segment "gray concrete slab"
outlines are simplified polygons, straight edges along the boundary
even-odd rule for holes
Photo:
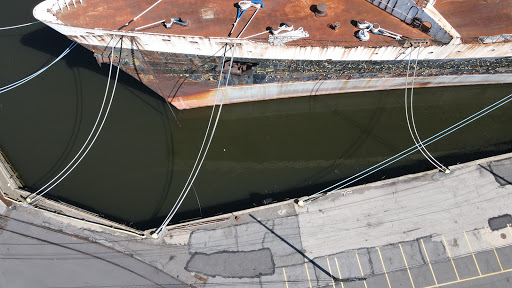
[[[286,287],[286,283],[290,287],[297,287],[296,283],[297,279],[293,279],[293,274],[289,272],[287,272],[286,267],[283,271],[283,267],[276,267],[275,273],[271,275],[268,276],[264,276],[260,277],[260,282],[262,285],[262,287],[269,288],[281,288]],[[286,278],[285,276],[286,273]]]
[[[131,256],[101,245],[68,235],[10,220],[4,226],[0,235],[0,255],[5,261],[0,261],[0,283],[6,287],[53,287],[110,286],[116,287],[131,286],[145,286],[164,287],[164,285],[174,285],[178,287],[187,287],[187,285],[156,268],[132,257]]]
[[[258,223],[246,223],[248,224],[240,225],[236,226],[236,231],[238,247],[237,251],[247,251],[256,250],[264,248],[264,241],[267,233],[271,234],[263,227]]]
[[[446,251],[443,243],[439,241],[434,241],[429,237],[427,238],[423,238],[418,240],[418,243],[424,259],[427,259],[427,255],[428,255],[428,259],[431,263],[440,262],[444,261],[448,259],[448,255]]]
[[[435,285],[435,281],[429,266],[430,265],[427,264],[419,266],[410,269],[411,274],[415,287],[427,287]]]
[[[380,246],[380,250],[384,264],[384,266],[388,272],[399,270],[403,269],[405,266],[399,245],[397,244],[392,244],[381,247]],[[374,269],[375,273],[381,273],[381,271],[374,265]],[[374,263],[376,262],[373,260]]]
[[[413,287],[408,274],[407,270],[403,269],[405,270],[400,270],[389,273],[388,274],[389,279],[390,281],[391,287],[402,287],[411,288]],[[381,286],[384,287],[386,286]]]
[[[491,172],[495,178],[496,182],[502,186],[511,185],[512,185],[512,171],[510,168],[512,164],[512,160],[510,159],[506,159],[499,161],[495,161],[489,164],[488,166]]]
[[[445,283],[455,281],[457,280],[457,274],[456,274],[451,261],[449,260],[445,261],[436,263],[432,263],[432,268],[435,274],[437,282],[440,283]]]
[[[511,209],[507,203],[512,203],[512,185],[502,187],[496,182],[494,176],[482,168],[473,166],[455,169],[448,175],[440,175],[436,173],[428,173],[412,178],[404,178],[399,182],[391,180],[375,184],[370,184],[358,189],[352,189],[353,193],[345,197],[339,194],[326,196],[315,201],[306,208],[297,208],[304,248],[314,257],[352,249],[362,246],[371,247],[411,240],[430,235],[434,231],[439,234],[448,234],[454,231],[469,231],[487,225],[487,219],[499,215],[505,214]]]
[[[194,231],[190,236],[189,249],[190,253],[204,253],[208,254],[223,251],[237,251],[238,249],[237,237],[236,231],[236,227],[228,227],[224,228],[210,230],[204,230]]]
[[[418,241],[407,241],[399,244],[402,246],[402,249],[405,256],[405,261],[406,259],[408,267],[413,267],[425,264],[427,262],[423,255],[424,254],[421,250],[422,248],[419,243]]]
[[[499,257],[501,263],[503,267],[503,269],[507,270],[508,269],[512,269],[512,246],[509,246],[505,247],[500,247],[496,248],[496,251]]]
[[[453,260],[456,268],[460,279],[464,279],[479,276],[478,270],[475,263],[474,259],[471,255],[463,257],[454,259]]]
[[[512,272],[508,272],[502,274],[494,275],[483,278],[471,280],[469,281],[465,281],[444,286],[444,287],[451,288],[502,288],[500,287],[507,288],[512,287]]]
[[[202,287],[212,287],[216,288],[235,287],[259,288],[263,287],[260,283],[260,278],[232,278],[214,277],[209,278],[207,283],[200,284],[196,284],[193,286]]]
[[[284,267],[286,272],[287,278],[288,283],[289,287],[308,288],[312,285],[316,283],[317,281],[314,271],[314,269],[310,263],[305,263]],[[286,282],[280,282],[281,286],[283,283],[286,287]],[[277,269],[276,271],[283,271],[281,266],[281,270]],[[262,279],[269,279],[266,277],[262,277]],[[282,274],[284,279],[284,272],[283,274]],[[306,270],[307,267],[307,272]]]
[[[377,275],[366,280],[367,287],[371,288],[375,288],[380,287],[387,288],[389,287],[388,284],[385,274],[379,274],[381,275]]]
[[[478,264],[481,274],[487,274],[496,272],[501,271],[501,269],[497,258],[495,252],[494,254],[494,250],[488,250],[490,251],[485,251],[478,253],[475,254],[475,258]]]
[[[302,263],[304,258],[297,250],[303,251],[302,243],[300,235],[299,223],[297,217],[288,217],[284,218],[279,218],[272,221],[267,221],[267,226],[274,231],[275,235],[267,230],[262,241],[263,247],[271,249],[274,257],[274,260],[277,266],[291,265],[295,264]]]

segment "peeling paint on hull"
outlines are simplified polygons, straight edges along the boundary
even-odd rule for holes
[[[308,82],[286,83],[280,83],[264,85],[233,86],[226,88],[221,88],[219,92],[220,96],[224,97],[224,104],[229,104],[286,98],[306,96],[312,96],[330,94],[335,94],[381,90],[400,89],[404,89],[406,77],[398,78],[377,78],[346,80],[332,80]],[[464,85],[512,83],[512,74],[500,74],[498,75],[472,75],[450,76],[420,77],[415,80],[415,87],[459,86]],[[179,109],[188,109],[213,105],[217,94],[216,89],[209,92],[177,98],[172,100],[172,104]]]

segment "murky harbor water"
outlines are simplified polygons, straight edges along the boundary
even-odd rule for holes
[[[405,120],[403,90],[308,97],[230,105],[224,106],[216,134],[202,169],[181,209],[176,221],[238,210],[260,204],[270,197],[274,201],[308,195],[392,156],[413,145]],[[152,226],[168,213],[188,178],[203,139],[211,107],[177,112],[174,108],[175,118],[164,100],[128,75],[121,73],[112,109],[101,133],[93,147],[77,168],[47,195],[139,227]],[[90,52],[78,46],[62,60],[38,77],[15,89],[0,95],[0,145],[28,187],[36,189],[44,185],[64,168],[81,148],[96,120],[106,87],[108,66],[99,67]],[[503,85],[416,89],[415,94],[415,113],[417,126],[423,140],[511,93],[512,85]],[[0,50],[0,86],[4,86],[31,74],[55,59],[71,42],[42,23],[24,28],[0,32],[2,43]],[[510,130],[512,103],[429,146],[429,151],[446,166],[478,158],[512,151],[512,134]],[[418,152],[367,178],[365,182],[433,169],[427,160]],[[32,9],[40,0],[31,0],[20,3],[10,0],[0,19],[0,27],[32,22]]]

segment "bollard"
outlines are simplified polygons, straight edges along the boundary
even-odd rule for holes
[[[327,16],[327,5],[324,3],[319,3],[316,7],[315,15],[318,19],[318,17],[323,17]]]

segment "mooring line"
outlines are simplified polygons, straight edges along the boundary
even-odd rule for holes
[[[100,111],[95,124],[89,136],[84,144],[80,150],[70,163],[55,177],[51,181],[41,188],[36,192],[30,195],[26,199],[28,203],[35,201],[48,192],[54,187],[58,184],[68,175],[69,175],[82,160],[89,151],[99,135],[108,116],[115,93],[116,88],[121,65],[122,37],[121,37],[120,41],[121,43],[119,61],[116,75],[113,88],[111,95],[105,114],[99,127],[91,143],[87,144],[89,140],[92,136],[98,123],[102,113],[108,92],[110,83],[112,69],[114,58],[114,51],[116,44],[112,45],[112,50],[110,68],[105,95]],[[77,158],[86,146],[89,145],[85,151],[78,160],[60,179],[50,186],[51,187],[46,188],[49,184],[53,182],[68,169]],[[38,196],[32,199],[33,196],[39,194]]]
[[[67,54],[75,47],[78,45],[76,42],[73,42],[62,54],[49,64],[43,68],[36,72],[22,79],[10,84],[0,88],[0,94],[6,92],[19,86],[25,83],[34,78],[46,70],[54,64],[61,59]]]
[[[312,198],[320,194],[326,194],[343,188],[397,161],[417,151],[419,147],[413,146],[387,159],[350,177],[302,199],[303,205],[310,203]],[[512,100],[512,94],[511,94],[492,104],[472,115],[462,120],[440,132],[421,142],[426,146],[450,134],[485,115],[506,104]]]
[[[410,66],[412,51],[409,55],[406,78],[405,91],[405,112],[407,123],[408,129],[413,140],[418,149],[427,160],[439,170],[445,172],[450,172],[431,155],[423,144],[420,144],[421,140],[417,131],[414,119],[413,104],[413,98],[414,86],[417,68],[420,53],[421,45],[418,49],[418,54],[415,62],[414,71],[412,79],[411,92],[411,103],[410,107],[411,111],[411,119],[409,119],[408,106],[408,80],[409,76]],[[411,121],[413,127],[411,129]],[[414,127],[414,133],[412,132]]]
[[[409,120],[408,122],[409,130],[413,139],[418,139],[414,142],[419,144],[423,150],[422,155],[430,157],[429,161],[441,171],[445,173],[450,173],[450,170],[443,165],[437,160],[431,154],[422,143],[421,139],[418,132],[415,124],[413,104],[414,87],[415,81],[418,62],[419,57],[421,49],[421,43],[418,49],[418,54],[415,62],[415,66],[413,76],[411,88],[411,97],[410,106],[411,116],[411,120],[416,138],[413,135],[410,127]],[[407,113],[407,82],[406,84],[406,115]]]
[[[221,99],[218,112],[207,144],[203,154],[203,147],[206,142],[215,111],[216,105],[220,90],[220,86],[222,82],[222,78],[224,67],[225,57],[227,50],[227,44],[226,44],[222,62],[221,63],[220,74],[218,86],[214,104],[210,118],[207,130],[199,153],[193,168],[189,177],[178,199],[162,224],[152,235],[154,238],[158,238],[161,234],[163,232],[163,228],[168,225],[170,221],[175,214],[188,193],[195,179],[196,178],[203,163],[211,143],[219,120],[224,101],[224,95]],[[234,48],[232,48],[232,52],[230,64],[227,75],[226,80],[225,86],[228,87],[231,71],[233,65],[234,57]],[[199,163],[200,157],[201,159]]]
[[[5,27],[0,28],[0,30],[7,30],[12,29],[19,28],[31,25],[42,22],[40,21],[36,21],[34,22],[23,24],[13,26]]]

